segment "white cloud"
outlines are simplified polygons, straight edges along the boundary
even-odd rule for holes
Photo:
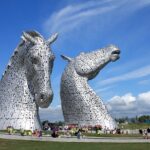
[[[104,15],[109,13],[111,16],[113,13],[117,14],[123,14],[124,16],[127,15],[127,12],[133,12],[150,4],[150,1],[148,0],[139,0],[138,2],[135,0],[128,1],[128,0],[121,1],[119,0],[103,0],[99,1],[94,0],[92,1],[87,1],[83,3],[78,3],[70,5],[68,5],[65,7],[55,12],[45,21],[44,26],[45,30],[50,33],[54,32],[58,32],[62,34],[62,33],[67,32],[73,29],[78,25],[84,24],[88,25],[86,21],[92,20],[94,16],[95,17],[99,16],[98,20],[96,17],[91,23],[93,24],[100,21],[101,25],[104,21]],[[110,24],[114,23],[114,17],[111,17]],[[122,19],[122,17],[115,17],[115,23],[119,18]]]
[[[144,93],[142,93],[137,96],[133,96],[131,93],[128,93],[122,96],[115,96],[110,99],[107,104],[107,107],[111,114],[115,117],[123,117],[127,116],[132,117],[137,115],[146,114],[150,114],[150,91]]]
[[[135,79],[148,76],[149,74],[150,76],[150,65],[146,66],[141,68],[127,73],[114,77],[104,80],[100,81],[100,85],[106,85],[114,83],[121,81],[127,81],[125,80]]]
[[[110,86],[108,87],[100,88],[96,88],[95,92],[97,93],[101,93],[102,92],[107,91],[115,86]]]
[[[49,120],[50,122],[61,121],[63,120],[63,117],[61,105],[58,105],[54,107],[51,106],[45,109],[40,109],[39,112],[41,120]]]
[[[142,93],[138,95],[138,102],[142,105],[143,103],[145,107],[149,107],[150,109],[150,91],[148,92]]]
[[[146,80],[142,80],[137,83],[141,85],[146,85],[150,84],[150,79],[144,79]]]
[[[122,96],[115,96],[110,99],[107,103],[106,105],[111,115],[116,118],[121,117],[126,117],[126,116],[130,117],[134,117],[142,114],[142,115],[146,114],[150,114],[150,91],[146,91],[148,92],[140,93],[139,95],[135,96],[132,95],[134,94],[128,93]],[[52,122],[63,120],[63,117],[61,105],[58,105],[54,107],[50,107],[46,109],[40,109],[40,116],[41,120],[48,120]]]
[[[107,2],[111,1],[113,0],[109,0],[105,2],[103,1],[91,1],[84,3],[82,3],[74,5],[69,5],[63,8],[57,12],[53,13],[46,21],[44,24],[44,27],[49,30],[47,31],[54,32],[58,31],[60,32],[64,32],[68,30],[72,29],[78,24],[82,23],[84,20],[85,19],[91,17],[95,15],[99,15],[100,13],[104,13],[108,11],[109,11],[115,7],[104,6],[106,7],[101,7],[101,5]]]

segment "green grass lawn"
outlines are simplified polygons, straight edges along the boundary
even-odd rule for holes
[[[124,137],[137,138],[143,138],[143,136],[139,134],[102,134],[88,133],[83,133],[83,135],[90,137]]]
[[[120,143],[121,144],[111,143],[66,143],[54,142],[30,141],[12,140],[8,140],[0,139],[0,150],[149,150],[150,148],[150,144],[146,143],[139,143],[135,144],[135,143],[126,144]]]
[[[131,123],[127,124],[119,124],[119,128],[122,128],[123,126],[123,129],[141,129],[139,128],[144,129],[148,129],[146,128],[150,127],[150,124],[146,123]]]

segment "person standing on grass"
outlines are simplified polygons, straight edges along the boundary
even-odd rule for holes
[[[150,137],[150,128],[148,128],[147,131],[147,139],[149,139]]]
[[[80,139],[81,137],[81,129],[79,129],[77,133],[77,138]]]

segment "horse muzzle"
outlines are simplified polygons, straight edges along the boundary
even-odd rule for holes
[[[51,104],[53,97],[53,92],[51,91],[47,91],[49,92],[43,92],[35,94],[35,100],[37,105],[42,108],[46,108]]]
[[[116,50],[115,50],[112,52],[110,57],[111,61],[115,61],[119,59],[120,58],[119,54],[120,56],[120,50],[118,49]]]

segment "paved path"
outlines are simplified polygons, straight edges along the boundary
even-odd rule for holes
[[[4,139],[8,139],[25,140],[40,141],[44,141],[61,142],[93,142],[97,143],[101,142],[116,143],[150,143],[150,139],[134,138],[132,138],[128,137],[130,138],[124,137],[126,138],[120,137],[122,138],[118,137],[112,137],[114,138],[108,137],[102,137],[98,138],[92,137],[86,137],[79,139],[78,139],[74,137],[62,137],[56,138],[48,137],[44,136],[46,137],[36,137],[28,136],[12,135],[4,134],[0,134],[0,138]]]

